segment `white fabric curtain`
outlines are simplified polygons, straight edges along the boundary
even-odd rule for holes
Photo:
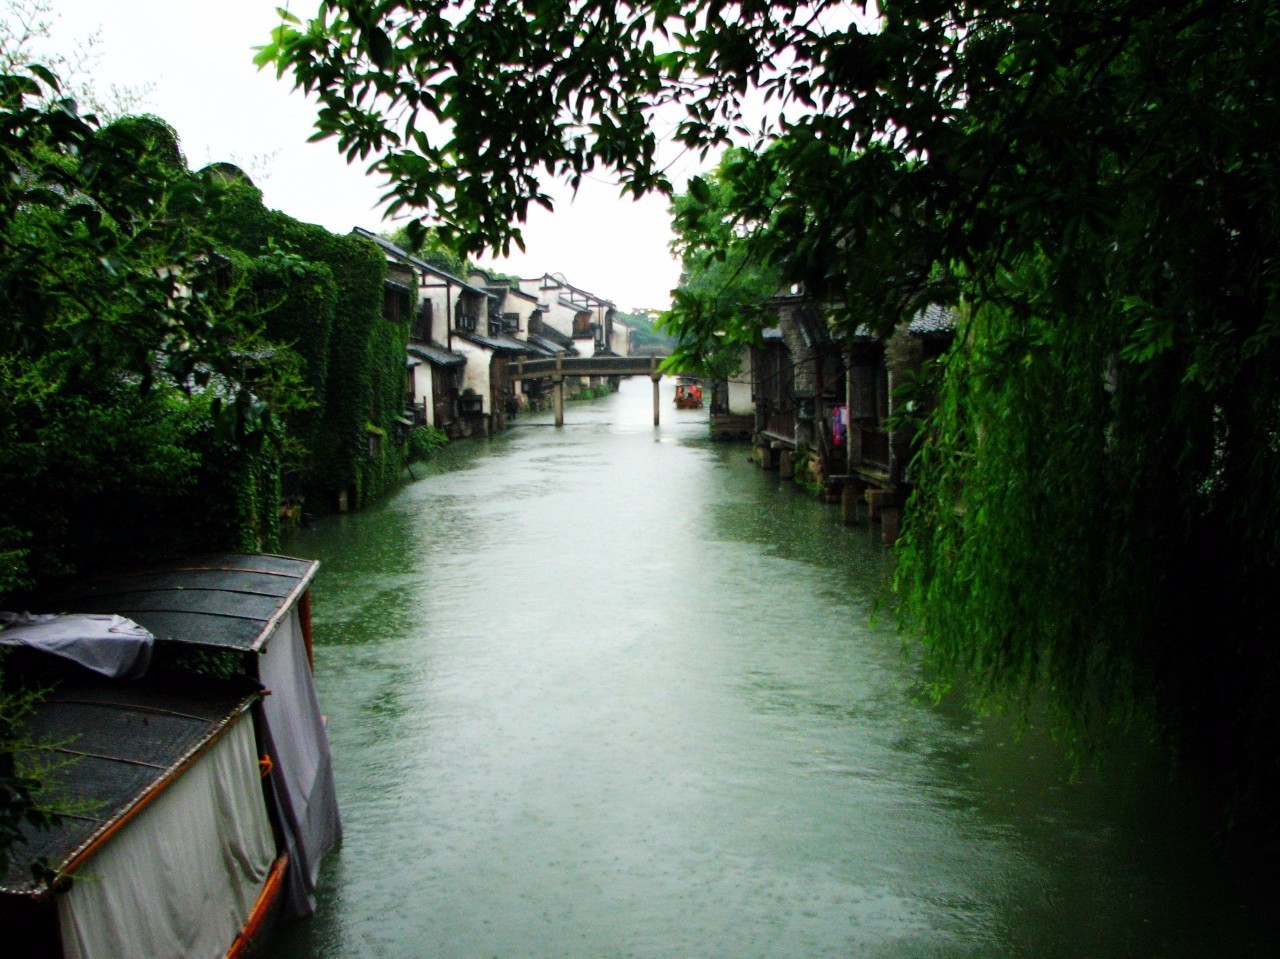
[[[327,734],[317,698],[302,633],[299,615],[296,606],[268,641],[259,660],[259,679],[270,693],[263,702],[266,747],[274,762],[271,779],[290,858],[284,910],[286,916],[308,915],[314,911],[314,891],[322,858],[342,834]]]
[[[77,870],[72,888],[59,899],[59,916],[65,955],[70,959],[123,959],[127,957],[162,957],[172,959],[222,959],[249,916],[261,892],[276,852],[264,799],[251,720],[247,711],[183,774]]]

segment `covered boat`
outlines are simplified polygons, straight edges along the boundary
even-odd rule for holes
[[[50,601],[47,608],[72,612],[107,612],[127,617],[154,635],[157,660],[176,649],[223,653],[221,664],[232,663],[233,680],[161,677],[130,681],[64,682],[30,719],[29,733],[56,762],[53,782],[56,797],[72,797],[71,812],[53,830],[29,830],[12,854],[0,899],[5,929],[22,929],[30,956],[236,956],[251,946],[274,911],[291,917],[310,913],[320,860],[341,831],[327,735],[312,682],[309,589],[318,564],[312,561],[256,554],[220,554],[87,581]],[[32,877],[27,863],[42,858],[49,872]],[[198,810],[198,823],[184,812]]]
[[[679,409],[694,409],[703,407],[703,393],[701,381],[695,377],[681,376],[676,379],[675,406]]]

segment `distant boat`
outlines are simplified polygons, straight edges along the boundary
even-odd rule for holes
[[[703,408],[703,392],[700,380],[694,377],[680,376],[677,380],[675,396],[675,405],[677,409],[692,409]]]

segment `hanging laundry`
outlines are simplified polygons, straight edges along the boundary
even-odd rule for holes
[[[834,446],[844,446],[847,440],[849,421],[849,414],[848,407],[843,405],[832,408],[832,433]]]

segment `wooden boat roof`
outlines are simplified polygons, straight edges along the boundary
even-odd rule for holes
[[[115,614],[126,616],[153,633],[158,641],[251,652],[260,651],[278,625],[309,587],[319,565],[317,561],[267,554],[224,553],[177,560],[167,564],[136,571],[117,573],[86,580],[54,598],[46,611]]]
[[[144,807],[243,714],[262,693],[245,683],[204,678],[176,679],[171,676],[159,681],[118,682],[103,679],[62,683],[26,716],[16,734],[41,746],[27,757],[50,770],[42,774],[51,801],[72,810],[49,830],[22,824],[22,837],[10,851],[7,869],[0,877],[0,894],[38,896],[47,891],[46,882],[32,875],[30,864],[39,859],[56,872],[70,872],[93,853],[102,840]]]

